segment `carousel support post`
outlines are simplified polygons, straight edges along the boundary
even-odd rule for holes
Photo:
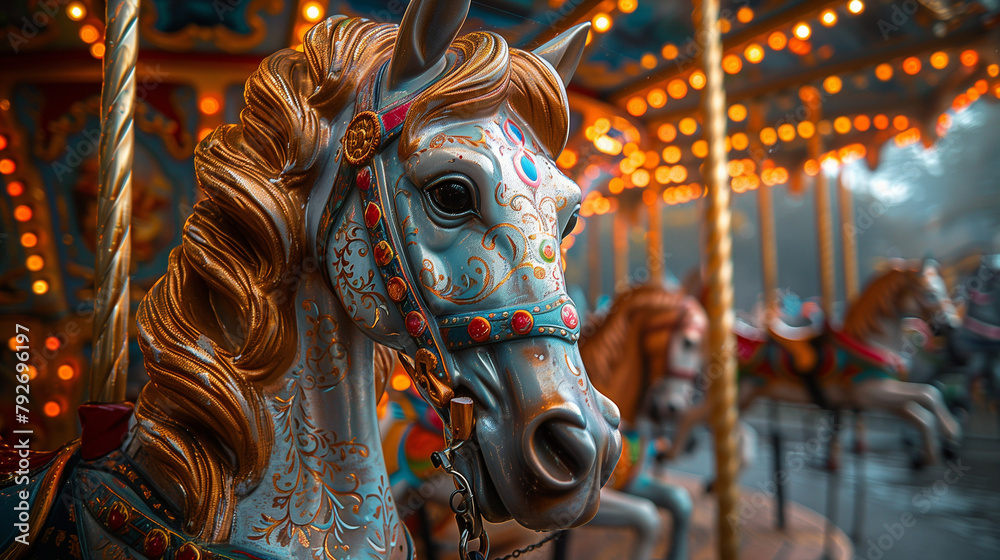
[[[843,168],[838,174],[838,208],[840,217],[846,304],[850,305],[854,300],[859,292],[859,277],[857,259],[856,229],[855,225],[852,193],[845,181]]]
[[[765,307],[764,320],[767,325],[773,320],[777,309],[777,259],[776,238],[771,187],[762,184],[757,192],[763,277],[763,284]],[[772,400],[769,404],[769,429],[773,452],[773,482],[776,486],[775,501],[777,515],[776,520],[778,530],[786,527],[786,498],[785,477],[781,475],[784,467],[782,460],[783,454],[783,440],[779,425],[779,410],[777,402]],[[759,138],[759,132],[762,128],[763,109],[758,102],[750,105],[749,123],[752,138]],[[753,152],[765,153],[759,143],[755,141]]]
[[[94,348],[89,400],[95,404],[124,401],[128,363],[129,279],[131,242],[130,237],[132,197],[131,189],[134,140],[133,116],[135,103],[135,77],[137,53],[138,0],[108,0],[106,4],[106,49],[103,61],[103,82],[101,100],[102,131],[99,148],[98,243],[95,272]]]
[[[619,206],[618,210],[614,212],[613,219],[613,241],[614,263],[614,291],[616,294],[628,288],[629,281],[628,276],[628,231],[629,229],[628,220],[623,207]]]
[[[737,399],[735,342],[732,329],[733,325],[732,241],[729,178],[727,173],[725,144],[727,109],[722,66],[722,42],[718,24],[720,0],[700,0],[695,2],[693,18],[698,37],[702,40],[701,64],[707,81],[701,97],[705,135],[709,150],[705,165],[705,181],[707,188],[704,222],[705,234],[706,307],[709,321],[708,346],[710,359],[707,370],[711,380],[708,392],[715,448],[716,486],[718,501],[717,521],[718,541],[718,556],[720,560],[735,560],[739,555],[739,528],[735,514],[739,497],[737,481],[738,464],[735,431],[737,419]]]
[[[815,190],[815,204],[820,262],[821,298],[823,311],[827,321],[833,321],[833,311],[835,295],[835,273],[833,229],[829,188],[825,171],[820,165],[820,172],[816,175]],[[809,119],[818,124],[821,117],[821,102],[819,93],[809,85],[803,97],[809,111]],[[809,139],[808,148],[809,157],[821,164],[822,148],[822,139],[820,134],[815,134]]]
[[[650,198],[651,203],[647,207],[648,211],[647,256],[650,280],[658,284],[663,281],[664,267],[663,239],[662,234],[662,219],[661,192],[651,187],[649,192],[653,194]]]
[[[588,220],[587,229],[588,233],[587,246],[589,254],[588,267],[589,265],[589,277],[588,294],[590,302],[590,310],[596,310],[603,287],[603,267],[602,248],[601,243],[602,239],[601,232],[601,221],[599,216],[595,214]]]

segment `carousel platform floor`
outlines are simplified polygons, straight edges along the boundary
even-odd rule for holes
[[[786,531],[775,529],[773,500],[762,493],[744,487],[740,502],[743,507],[742,521],[741,560],[816,560],[823,556],[825,518],[814,511],[795,503],[788,503]],[[709,560],[717,558],[715,521],[717,508],[714,496],[705,493],[703,479],[692,475],[671,473],[668,479],[673,483],[683,485],[690,491],[694,501],[694,513],[690,538],[690,560]],[[609,560],[630,559],[631,535],[626,531],[585,527],[573,532],[568,544],[566,559]],[[850,560],[853,549],[849,539],[839,528],[833,527],[830,534],[831,542],[829,560]],[[668,546],[669,534],[658,544],[654,558],[665,558]],[[536,554],[536,558],[551,558],[551,550],[547,556],[543,553]],[[665,528],[668,522],[665,512],[660,514]]]
[[[786,531],[774,529],[773,501],[760,492],[745,488],[741,501],[744,506],[742,534],[741,560],[814,560],[822,557],[825,518],[800,504],[788,503]],[[566,560],[633,560],[634,536],[630,529],[585,526],[570,533],[566,556]],[[688,488],[694,500],[694,515],[690,537],[690,560],[710,560],[717,557],[715,531],[716,504],[713,496],[705,494],[703,478],[688,474],[670,473],[670,481]],[[509,524],[488,527],[493,542],[491,558],[505,555],[515,548],[522,547],[537,540],[537,534]],[[839,529],[834,526],[831,532],[830,560],[851,560],[853,550],[848,537]],[[665,534],[657,545],[654,558],[665,558],[669,543],[668,514],[660,512]],[[542,548],[519,556],[523,558],[548,560],[554,557],[554,548],[551,543]],[[450,560],[456,555],[439,552],[441,558]],[[445,536],[441,542],[452,542]]]

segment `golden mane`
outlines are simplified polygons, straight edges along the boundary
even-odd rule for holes
[[[881,333],[881,320],[897,311],[905,300],[917,290],[920,282],[919,271],[894,263],[891,268],[873,279],[847,311],[842,329],[845,334],[857,340],[864,342],[873,335]]]
[[[339,141],[330,123],[354,98],[359,81],[390,58],[398,26],[339,16],[326,19],[307,33],[301,53],[287,49],[267,57],[246,83],[241,124],[222,126],[197,145],[194,168],[207,200],[198,203],[184,228],[182,244],[171,252],[167,273],[141,302],[137,319],[140,344],[151,381],[138,398],[136,434],[143,463],[183,511],[185,532],[206,541],[227,540],[237,499],[259,484],[269,462],[274,439],[271,417],[262,390],[264,384],[287,371],[296,356],[297,334],[294,301],[305,258],[310,254],[302,212],[316,178],[315,163],[336,152]],[[400,154],[405,160],[416,148],[420,131],[433,120],[491,115],[504,100],[527,121],[550,156],[560,152],[567,136],[568,110],[560,79],[534,54],[509,49],[497,34],[476,32],[457,40],[451,48],[458,62],[445,77],[422,93],[412,108],[400,141]]]

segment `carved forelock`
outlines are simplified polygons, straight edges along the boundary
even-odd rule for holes
[[[265,471],[273,444],[272,423],[260,386],[288,369],[297,349],[294,305],[296,280],[302,271],[306,245],[302,210],[316,177],[315,162],[336,152],[337,140],[328,124],[353,101],[360,80],[389,58],[397,26],[338,16],[316,25],[305,37],[303,53],[285,49],[266,58],[247,82],[241,124],[221,126],[199,144],[194,157],[198,183],[208,198],[197,204],[184,229],[182,245],[171,252],[168,271],[141,302],[138,315],[139,339],[151,381],[143,390],[137,403],[138,437],[143,444],[143,463],[163,488],[179,495],[186,533],[211,542],[228,539],[237,497],[255,488]],[[550,157],[562,151],[568,125],[565,93],[558,79],[536,55],[508,48],[500,37],[490,33],[474,33],[456,41],[453,50],[461,62],[451,73],[424,93],[412,110],[401,140],[401,155],[408,157],[419,140],[419,131],[430,122],[450,118],[471,119],[496,110],[504,100],[527,122]]]

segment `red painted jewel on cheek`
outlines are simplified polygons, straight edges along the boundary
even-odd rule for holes
[[[412,336],[416,337],[421,335],[425,329],[426,325],[423,315],[416,311],[412,311],[407,314],[405,321],[407,330]]]
[[[167,544],[167,538],[165,533],[159,529],[153,529],[146,537],[144,541],[144,549],[145,555],[151,558],[159,558],[164,554]]]
[[[475,317],[470,322],[467,328],[468,333],[471,339],[477,342],[483,342],[489,338],[491,331],[491,325],[489,321],[482,317]]]
[[[571,329],[578,327],[578,317],[575,308],[572,304],[565,304],[561,311],[561,318],[565,325]]]
[[[113,530],[118,530],[126,523],[128,516],[124,506],[120,503],[115,503],[112,507],[108,514],[108,526]]]

